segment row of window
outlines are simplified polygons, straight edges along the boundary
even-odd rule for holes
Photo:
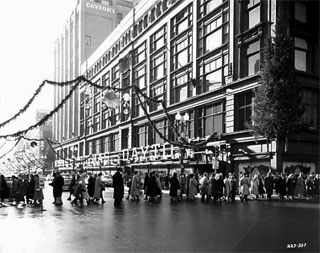
[[[184,123],[183,127],[177,126],[180,132],[184,132],[189,138],[205,137],[215,132],[220,133],[225,133],[225,120],[226,114],[225,101],[213,103],[187,111],[189,115],[189,119],[188,123]],[[167,142],[166,139],[175,140],[178,138],[172,130],[169,124],[174,124],[174,116],[168,119],[164,119],[153,122],[153,126],[149,123],[133,127],[132,132],[133,139],[132,144],[133,147],[138,147]],[[87,142],[85,155],[108,152],[114,152],[128,148],[129,129],[121,129],[121,144],[120,142],[119,133],[113,133],[95,140]],[[247,124],[251,122],[251,118],[254,104],[254,94],[251,90],[240,94],[236,94],[234,98],[234,131],[239,131],[247,129]],[[302,103],[305,109],[302,119],[303,124],[309,128],[315,130],[319,128],[319,98],[318,94],[312,90],[303,90]],[[68,153],[71,158],[72,153],[71,150],[66,150],[60,155],[64,156]],[[80,149],[80,155],[84,154]],[[158,132],[153,129],[156,128]]]

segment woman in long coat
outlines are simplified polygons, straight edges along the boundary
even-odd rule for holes
[[[230,173],[227,175],[229,176],[224,179],[224,196],[227,201],[231,201],[232,197],[231,198],[232,186],[232,174]]]
[[[101,178],[102,174],[101,172],[100,172],[97,177],[95,182],[95,186],[94,197],[95,201],[99,201],[100,197],[102,201],[102,203],[105,203],[105,200],[103,198],[103,194],[102,192],[105,188],[105,186]]]
[[[153,170],[150,174],[150,177],[148,181],[147,189],[146,194],[147,194],[148,202],[152,202],[155,197],[159,194],[159,189],[156,180],[155,172]]]
[[[209,202],[209,183],[208,174],[206,172],[202,175],[204,176],[200,179],[199,185],[200,184],[199,188],[200,190],[201,198],[202,202],[204,202],[206,197],[206,201]]]
[[[300,173],[296,181],[296,187],[295,189],[298,195],[298,198],[302,198],[305,190],[304,179],[302,173]]]
[[[244,202],[244,199],[247,203],[248,199],[247,198],[250,193],[250,192],[249,188],[250,186],[249,177],[248,179],[246,172],[242,178],[241,178],[239,183],[241,195],[241,197],[240,197],[242,202]]]
[[[191,174],[190,177],[189,185],[189,189],[188,196],[190,200],[194,200],[196,195],[198,192],[198,181],[195,179],[193,174]]]
[[[138,171],[135,171],[132,180],[130,193],[132,197],[132,200],[135,201],[139,201],[140,199],[139,200],[140,188],[140,180],[138,176]]]
[[[169,196],[171,197],[171,201],[177,202],[177,198],[178,196],[177,192],[180,187],[179,181],[177,177],[177,174],[176,171],[170,179],[170,189]]]
[[[259,198],[259,181],[258,174],[255,174],[252,179],[251,186],[251,192],[254,196],[255,195],[256,198]]]
[[[114,200],[114,205],[115,207],[120,206],[122,200],[124,195],[124,185],[123,178],[121,173],[121,169],[119,168],[118,168],[116,173],[113,176],[113,184],[114,192],[113,196]]]

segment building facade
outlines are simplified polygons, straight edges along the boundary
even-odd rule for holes
[[[259,84],[261,52],[266,38],[272,36],[276,21],[288,24],[288,30],[295,43],[295,56],[296,82],[303,88],[303,102],[306,109],[302,120],[307,127],[302,134],[290,137],[286,144],[283,167],[286,173],[302,171],[306,173],[319,172],[319,19],[318,15],[319,3],[314,1],[245,0],[240,1],[218,0],[183,1],[167,0],[158,1],[142,0],[124,19],[81,66],[80,74],[84,75],[92,82],[105,88],[93,87],[89,84],[82,84],[79,94],[79,112],[74,126],[76,137],[57,150],[61,157],[72,154],[72,150],[77,150],[76,156],[86,170],[114,170],[118,165],[130,170],[153,170],[199,172],[209,171],[232,172],[240,173],[244,171],[264,174],[276,165],[277,156],[275,140],[269,142],[261,136],[256,136],[245,126],[251,119],[254,103],[254,90]],[[114,108],[106,106],[103,99],[112,86],[120,99],[120,104]],[[72,166],[65,159],[59,159],[55,164],[58,169]],[[176,144],[180,142],[182,137],[187,143],[195,143],[191,148],[183,149]],[[60,120],[61,127],[66,123]],[[214,134],[215,138],[207,139]]]
[[[55,43],[54,54],[54,81],[61,82],[72,80],[80,75],[80,67],[82,63],[86,65],[86,61],[121,21],[126,14],[133,8],[133,1],[117,0],[79,0],[70,17],[67,21],[63,31]],[[73,139],[79,134],[77,126],[78,122],[79,93],[77,89],[71,98],[59,112],[54,115],[53,138],[57,141],[63,143]],[[61,101],[70,91],[70,87],[55,87],[54,96],[54,105],[57,106]]]

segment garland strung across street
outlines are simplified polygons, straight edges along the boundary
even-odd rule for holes
[[[50,118],[68,101],[75,90],[76,90],[82,81],[98,89],[103,89],[114,90],[115,92],[119,92],[124,91],[130,89],[134,89],[135,93],[144,112],[147,118],[149,123],[153,129],[160,137],[170,144],[175,145],[181,148],[200,148],[205,146],[208,142],[212,141],[218,137],[216,132],[214,133],[205,140],[200,142],[195,143],[189,142],[186,138],[181,135],[175,126],[171,119],[164,101],[151,98],[142,92],[140,88],[134,85],[129,86],[125,88],[119,88],[108,86],[102,86],[92,82],[83,76],[80,76],[75,79],[70,81],[64,82],[55,82],[47,80],[43,81],[32,97],[22,109],[12,117],[4,122],[0,124],[0,128],[4,126],[15,119],[27,110],[46,83],[53,85],[62,87],[67,86],[72,86],[69,92],[61,102],[50,112],[43,117],[40,121],[24,130],[19,131],[12,134],[0,135],[0,138],[19,137],[19,142],[24,135],[29,131],[40,126],[46,122]],[[173,130],[178,137],[178,142],[170,140],[163,135],[157,128],[154,123],[151,119],[146,106],[151,103],[161,104],[167,119],[169,123],[169,128]],[[145,102],[142,101],[140,95],[145,99]],[[54,150],[51,144],[50,147]],[[65,159],[61,157],[56,153],[60,158]],[[27,139],[26,137],[23,138]]]

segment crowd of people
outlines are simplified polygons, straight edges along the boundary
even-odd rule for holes
[[[245,173],[240,174],[240,178],[238,180],[234,173],[229,173],[225,176],[221,173],[210,173],[204,172],[202,175],[194,173],[186,174],[183,173],[179,175],[175,172],[171,175],[165,174],[160,174],[156,171],[142,173],[141,171],[135,171],[131,176],[127,174],[123,175],[120,167],[112,177],[114,191],[113,195],[114,201],[114,206],[120,206],[124,198],[133,202],[139,202],[142,198],[149,203],[160,200],[162,197],[163,190],[168,190],[171,202],[176,203],[185,199],[192,202],[198,198],[203,202],[210,202],[215,203],[223,201],[227,201],[234,202],[237,195],[242,202],[247,202],[249,196],[253,199],[262,199],[271,200],[271,197],[275,195],[281,200],[288,199],[303,198],[310,199],[319,197],[319,174],[304,175],[303,173],[285,175],[281,173],[275,175],[270,172],[264,177],[257,173],[253,175]],[[29,204],[42,207],[44,182],[38,174],[32,175],[28,176],[22,175],[18,177],[12,176],[12,185],[9,187],[4,176],[0,176],[1,195],[0,193],[1,201],[8,198],[10,204],[20,204],[23,206]],[[105,185],[102,179],[102,173],[95,174],[83,172],[73,175],[69,187],[69,196],[67,200],[70,201],[72,206],[83,206],[85,201],[87,205],[94,204],[105,203],[103,191],[105,190]],[[63,205],[62,198],[64,182],[64,177],[57,171],[49,184],[53,190],[53,204],[58,205]],[[126,185],[128,189],[128,194],[124,197],[124,186]]]
[[[0,175],[0,186],[1,190],[0,192],[1,202],[4,202],[5,199],[7,199],[11,205],[17,205],[26,206],[27,203],[33,206],[43,208],[43,204],[44,194],[43,196],[44,179],[42,175],[36,174],[35,175],[31,174],[30,177],[26,175],[21,175],[17,176],[13,175],[11,178],[11,183],[10,187],[5,178],[4,175]]]

